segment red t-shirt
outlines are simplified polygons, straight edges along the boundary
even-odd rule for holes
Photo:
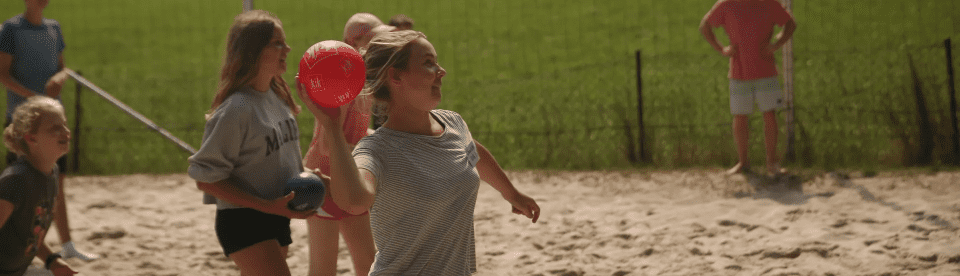
[[[366,137],[371,117],[372,96],[368,95],[360,95],[355,99],[346,105],[348,109],[343,127],[343,131],[347,142],[351,144],[357,144],[361,138]],[[330,175],[330,150],[323,141],[326,129],[321,125],[317,124],[315,128],[313,141],[312,141],[304,158],[304,165],[309,168],[314,169],[319,168],[323,174]],[[319,218],[330,220],[338,220],[352,215],[344,211],[335,204],[329,191],[325,196],[324,202],[321,209],[331,216],[318,215]]]
[[[356,144],[359,140],[367,135],[367,131],[369,127],[371,116],[372,97],[368,95],[359,95],[356,99],[347,104],[347,110],[343,130],[347,143],[352,144]],[[326,130],[322,125],[316,124],[314,132],[314,137],[304,158],[304,165],[309,168],[314,169],[320,169],[322,173],[330,175],[330,159],[329,161],[330,150],[323,141]]]
[[[730,39],[730,43],[736,48],[737,54],[730,58],[730,69],[728,77],[732,79],[749,80],[772,77],[777,75],[775,60],[773,53],[767,53],[765,49],[771,44],[771,39],[773,35],[774,25],[783,26],[793,18],[778,1],[772,0],[720,0],[715,5],[706,15],[707,23],[714,28],[722,26]]]

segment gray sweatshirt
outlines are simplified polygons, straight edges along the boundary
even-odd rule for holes
[[[214,112],[206,124],[201,147],[194,155],[188,158],[189,165],[188,174],[197,181],[211,183],[226,179],[242,190],[260,198],[270,200],[282,197],[282,190],[287,180],[303,171],[299,141],[298,125],[290,107],[271,90],[266,92],[259,92],[249,87],[245,87],[228,97]],[[205,195],[203,202],[209,204],[216,203],[218,209],[241,208],[225,201]]]

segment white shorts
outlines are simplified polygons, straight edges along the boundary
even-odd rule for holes
[[[762,112],[782,109],[784,106],[783,94],[778,77],[767,78],[751,80],[742,80],[730,79],[730,109],[732,114],[738,115],[753,114],[755,102],[759,109]]]

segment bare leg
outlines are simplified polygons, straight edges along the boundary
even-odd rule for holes
[[[287,265],[285,253],[287,247],[281,247],[276,240],[267,240],[253,245],[233,253],[229,256],[239,268],[242,276],[269,275],[290,276],[291,274]]]
[[[767,170],[769,173],[776,174],[785,173],[785,171],[780,167],[777,152],[777,143],[779,131],[778,128],[778,123],[775,110],[763,112],[764,127],[765,139],[764,138],[765,145]]]
[[[60,173],[59,176],[59,189],[58,194],[55,200],[56,204],[54,215],[54,221],[63,249],[61,252],[62,258],[77,258],[86,261],[94,260],[99,258],[98,255],[80,251],[76,247],[71,238],[65,196],[65,191],[64,174]]]
[[[342,219],[339,223],[340,229],[351,254],[356,274],[357,275],[368,275],[376,254],[376,247],[373,240],[369,219],[369,214],[358,216],[352,216]]]
[[[308,275],[313,276],[329,276],[336,275],[337,262],[339,249],[339,233],[336,221],[326,220],[314,217],[307,218],[308,229],[310,262]]]
[[[59,173],[59,183],[58,188],[59,190],[55,200],[54,222],[61,242],[62,244],[67,243],[72,241],[69,225],[66,205],[64,187],[64,175]]]
[[[750,169],[748,152],[749,124],[748,115],[742,114],[735,114],[733,121],[733,134],[735,141],[738,158],[738,163],[732,168],[727,171],[728,174],[734,174],[746,171]]]

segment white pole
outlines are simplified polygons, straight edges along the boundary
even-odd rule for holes
[[[783,67],[783,76],[784,80],[783,87],[786,99],[786,123],[787,133],[785,158],[787,162],[794,162],[796,157],[795,154],[795,126],[794,121],[795,111],[794,107],[793,76],[793,40],[791,37],[783,47],[782,55]],[[785,9],[792,14],[792,0],[782,0]]]
[[[108,101],[112,104],[163,136],[178,145],[182,149],[191,154],[196,154],[196,149],[176,137],[143,115],[136,111],[117,99],[71,69],[65,68],[64,70],[70,77]]]
[[[243,11],[245,12],[249,11],[253,9],[253,0],[243,0]]]

